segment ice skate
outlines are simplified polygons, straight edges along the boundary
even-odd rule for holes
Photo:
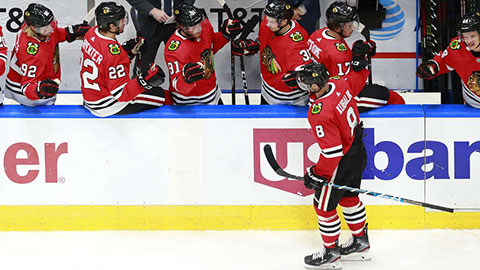
[[[325,248],[322,250],[311,255],[304,257],[305,267],[308,269],[342,269],[342,266],[340,262],[340,252],[339,248],[336,244],[334,248]]]
[[[368,238],[368,224],[366,224],[364,228],[364,235],[359,237],[353,236],[345,243],[340,245],[341,260],[345,261],[368,261],[372,259],[369,255],[370,246]]]

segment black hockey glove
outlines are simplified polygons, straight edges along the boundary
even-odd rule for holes
[[[191,62],[186,64],[183,68],[183,76],[185,81],[190,84],[204,78],[204,73],[205,71],[202,63],[198,62]]]
[[[241,54],[250,55],[256,54],[259,51],[260,45],[258,41],[259,40],[255,40],[248,39],[244,40],[235,40],[232,42],[233,48],[233,54],[238,55],[243,55]]]
[[[298,72],[296,71],[288,71],[284,77],[283,76],[282,81],[292,90],[299,90],[300,88],[298,84],[296,79]]]
[[[438,75],[439,71],[438,65],[437,65],[435,61],[431,60],[427,60],[429,61],[424,62],[418,66],[416,73],[419,78],[424,79],[430,79]]]
[[[65,29],[66,31],[66,39],[68,42],[72,42],[76,40],[77,38],[82,37],[86,34],[87,31],[91,28],[85,20],[82,24],[71,25],[66,27]]]
[[[49,79],[45,79],[45,80],[39,82],[36,90],[38,98],[41,99],[47,99],[55,96],[57,93],[59,89],[59,85],[53,80]]]
[[[164,82],[165,78],[165,74],[161,68],[157,65],[154,62],[146,72],[138,72],[137,77],[137,81],[140,87],[142,87],[147,90],[151,89],[155,87],[158,87]]]
[[[361,70],[367,66],[368,62],[366,58],[372,48],[370,44],[370,43],[359,40],[358,40],[353,44],[352,51],[352,66],[353,70],[357,72]]]
[[[230,39],[236,37],[242,31],[242,27],[240,21],[241,20],[237,20],[225,19],[221,27],[221,31],[224,37],[228,39]]]
[[[324,183],[328,182],[328,179],[324,177],[320,176],[315,173],[314,168],[316,166],[311,166],[307,171],[307,172],[304,176],[304,185],[305,187],[310,189],[317,190],[321,189],[323,187]]]
[[[144,38],[142,37],[135,37],[137,38],[133,38],[127,41],[122,44],[122,48],[126,51],[130,59],[133,59],[138,52],[139,52],[140,48],[144,43]]]

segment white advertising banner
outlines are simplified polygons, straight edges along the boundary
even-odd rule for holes
[[[268,165],[262,150],[265,144],[271,144],[281,167],[293,174],[300,175],[318,160],[319,151],[308,125],[303,108],[264,106],[241,107],[206,107],[218,116],[209,116],[194,108],[163,108],[152,112],[153,118],[93,118],[81,108],[79,118],[37,118],[34,114],[56,109],[58,117],[64,108],[54,107],[28,111],[33,114],[24,118],[0,118],[4,132],[0,144],[0,152],[3,156],[4,170],[0,172],[0,205],[311,205],[312,191],[304,188],[302,182],[279,177]],[[480,188],[479,156],[480,144],[475,136],[478,119],[447,119],[451,123],[448,128],[442,127],[446,119],[428,119],[426,130],[423,111],[418,107],[400,117],[382,115],[388,108],[364,115],[364,140],[368,157],[362,187],[369,190],[450,207],[463,208],[480,208],[480,197],[474,192]],[[395,201],[363,196],[367,205],[393,205]],[[289,108],[295,110],[286,118],[274,118]],[[398,106],[393,115],[412,107]]]

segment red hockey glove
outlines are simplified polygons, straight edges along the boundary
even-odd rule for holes
[[[45,79],[45,80],[39,82],[36,89],[37,95],[39,99],[47,99],[52,97],[56,95],[59,89],[59,85],[53,80],[49,79]]]
[[[142,37],[135,37],[137,38],[133,38],[127,41],[122,44],[122,48],[126,51],[130,59],[133,59],[138,52],[139,52],[140,48],[144,43],[144,38]]]
[[[158,87],[164,82],[165,78],[165,74],[161,68],[157,65],[154,62],[146,72],[138,72],[137,77],[137,81],[140,87],[142,87],[147,90],[151,89],[154,87]]]
[[[240,21],[241,20],[237,20],[225,19],[221,27],[221,31],[224,37],[228,39],[234,38],[236,36],[242,31],[242,27]]]
[[[436,76],[439,72],[439,68],[435,61],[431,60],[427,60],[429,61],[424,62],[418,66],[417,70],[416,71],[417,76],[422,79],[430,79]]]
[[[358,40],[353,44],[352,51],[352,66],[353,70],[357,72],[361,70],[367,66],[368,62],[366,58],[369,53],[373,48],[371,46],[369,42],[365,42],[360,40]]]
[[[183,68],[183,76],[185,81],[190,84],[204,78],[204,73],[205,71],[202,63],[198,62],[191,62],[186,64]]]
[[[296,71],[288,71],[284,77],[283,76],[282,81],[292,90],[299,90],[300,88],[298,84],[296,79],[298,72]]]
[[[323,186],[328,180],[327,178],[317,175],[314,170],[315,166],[311,166],[307,171],[307,172],[304,176],[304,186],[307,188],[317,190],[321,189]]]
[[[66,39],[68,42],[72,42],[76,40],[77,38],[82,37],[84,36],[87,31],[91,28],[85,20],[82,24],[71,25],[65,28],[66,32]]]

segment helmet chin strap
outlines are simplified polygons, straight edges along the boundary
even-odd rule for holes
[[[279,26],[279,30],[275,31],[274,34],[278,36],[282,35],[284,33],[279,33],[284,29],[287,27],[288,27],[292,24],[291,23],[290,21],[286,21],[288,22],[284,25],[286,26],[280,27],[280,21],[279,23],[277,19],[277,23]]]

